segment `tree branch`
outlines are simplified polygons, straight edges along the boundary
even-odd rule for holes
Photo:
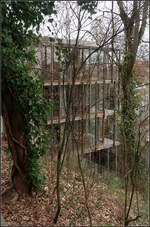
[[[142,23],[139,33],[138,38],[139,43],[143,35],[145,30],[147,17],[148,11],[149,1],[145,1],[144,3],[143,12]]]

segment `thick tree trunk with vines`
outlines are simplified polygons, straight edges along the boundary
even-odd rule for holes
[[[133,196],[135,192],[136,184],[136,179],[138,162],[137,155],[138,157],[138,152],[136,148],[136,116],[135,112],[136,108],[136,102],[134,90],[135,88],[133,84],[133,68],[136,58],[137,50],[144,32],[148,15],[148,1],[137,1],[135,0],[131,2],[132,4],[130,15],[126,12],[125,7],[125,1],[116,1],[119,7],[120,15],[122,21],[124,25],[125,35],[125,53],[124,60],[120,66],[121,76],[122,89],[123,93],[122,102],[122,126],[124,149],[124,162],[125,194],[124,217],[124,225],[128,226],[130,222],[137,220],[141,216],[138,214],[134,219],[129,219],[129,215],[131,210],[131,206],[133,201]],[[129,186],[131,186],[131,191],[130,193]],[[128,182],[130,178],[130,183]]]
[[[11,174],[11,178],[13,186],[13,188],[15,188],[17,192],[21,194],[24,193],[29,194],[30,190],[30,186],[25,179],[26,170],[25,165],[26,167],[26,156],[27,150],[25,142],[25,134],[24,129],[25,123],[23,117],[19,108],[16,102],[11,89],[7,89],[7,92],[3,93],[2,96],[2,114],[7,136],[8,144],[13,160],[13,164]]]
[[[131,57],[131,58],[125,59],[125,61],[126,63],[122,65],[122,74],[121,79],[123,95],[122,112],[124,126],[125,132],[124,130],[126,139],[127,151],[125,152],[129,152],[131,154],[135,153],[134,152],[134,139],[133,130],[131,130],[130,131],[129,126],[135,125],[135,119],[133,119],[133,115],[135,111],[135,109],[133,106],[132,99],[132,95],[130,91],[130,89],[132,77],[134,63],[131,62],[135,62],[131,59],[136,57]],[[131,139],[132,137],[133,139],[133,140]],[[129,160],[128,160],[129,162],[131,161]],[[128,121],[128,125],[127,123]]]

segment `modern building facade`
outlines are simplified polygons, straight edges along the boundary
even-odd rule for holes
[[[96,46],[92,43],[86,42],[76,45],[73,41],[70,43],[61,42],[61,43],[50,42],[49,37],[42,37],[40,44],[36,48],[36,54],[40,65],[41,75],[44,79],[44,96],[52,100],[54,104],[51,108],[50,114],[48,120],[48,127],[54,136],[53,144],[60,145],[63,140],[64,130],[66,131],[65,136],[65,142],[67,139],[67,150],[74,150],[78,149],[84,153],[88,153],[105,149],[112,147],[114,145],[120,145],[117,141],[114,142],[112,137],[113,131],[113,127],[109,128],[108,122],[113,120],[114,109],[114,103],[113,90],[114,82],[117,78],[117,68],[111,64],[111,50],[107,49],[103,49],[98,50]]]

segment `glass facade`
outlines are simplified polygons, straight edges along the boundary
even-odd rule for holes
[[[52,100],[54,104],[50,111],[51,127],[57,136],[56,137],[56,141],[61,141],[63,135],[65,124],[68,124],[67,129],[68,131],[70,127],[69,143],[68,143],[71,149],[71,146],[76,147],[76,140],[80,149],[85,149],[88,147],[95,147],[101,145],[104,140],[104,133],[102,132],[104,127],[103,112],[104,107],[107,109],[113,109],[113,90],[110,83],[103,84],[104,69],[107,75],[106,79],[108,79],[110,64],[110,60],[106,57],[107,64],[104,64],[104,52],[103,50],[93,53],[88,59],[85,64],[81,67],[84,61],[94,49],[79,46],[75,49],[72,47],[63,47],[59,50],[54,44],[50,45],[41,47],[36,49],[37,53],[37,58],[39,59],[41,67],[41,76],[50,83],[44,87],[44,96]],[[67,58],[70,52],[70,57]],[[105,104],[104,101],[104,96],[105,98]],[[58,57],[61,56],[61,59]]]

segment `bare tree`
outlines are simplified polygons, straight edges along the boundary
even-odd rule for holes
[[[75,5],[77,3],[68,2],[64,2],[61,10],[60,6],[60,18],[58,14],[58,22],[54,20],[53,29],[54,37],[65,40],[65,46],[60,42],[56,44],[58,52],[59,68],[62,72],[61,73],[61,78],[64,84],[66,79],[66,75],[69,75],[70,69],[71,71],[70,84],[67,93],[67,102],[64,100],[66,99],[65,95],[65,85],[62,86],[63,91],[62,96],[63,100],[63,104],[65,111],[65,120],[64,129],[61,142],[58,147],[57,154],[57,180],[56,184],[57,204],[57,209],[54,221],[56,224],[61,208],[60,185],[60,180],[61,172],[65,158],[68,152],[68,149],[71,138],[73,139],[77,153],[78,162],[83,184],[85,196],[85,206],[88,214],[90,226],[92,225],[92,222],[89,208],[88,207],[88,195],[85,181],[81,163],[82,159],[78,152],[83,153],[84,130],[82,130],[80,138],[81,142],[80,148],[79,143],[76,138],[76,129],[74,128],[75,118],[78,113],[77,109],[72,110],[72,106],[75,106],[75,81],[80,78],[81,81],[85,79],[86,75],[86,80],[90,79],[90,74],[92,75],[96,65],[100,50],[104,47],[111,42],[111,38],[116,36],[119,32],[117,31],[110,35],[106,35],[98,45],[97,43],[97,47],[91,49],[88,53],[84,55],[83,52],[79,53],[78,45],[80,44],[80,49],[82,45],[81,38],[85,40],[88,29],[89,23],[91,23],[91,19],[87,24],[87,20],[90,15],[87,10]],[[85,92],[81,83],[81,89],[80,96],[78,101],[81,108],[80,114],[84,117],[84,109],[85,102],[81,99],[85,98]],[[89,64],[89,67],[85,66],[94,54],[96,56],[93,61],[93,64]],[[67,54],[63,52],[63,51],[65,47],[71,47]],[[95,103],[91,103],[95,106],[98,101],[95,95]],[[83,60],[78,64],[78,58]],[[92,37],[90,32],[87,33]],[[61,28],[65,28],[63,32]],[[71,39],[75,39],[73,43]],[[90,67],[90,71],[86,68]],[[70,115],[72,117],[70,120]]]

